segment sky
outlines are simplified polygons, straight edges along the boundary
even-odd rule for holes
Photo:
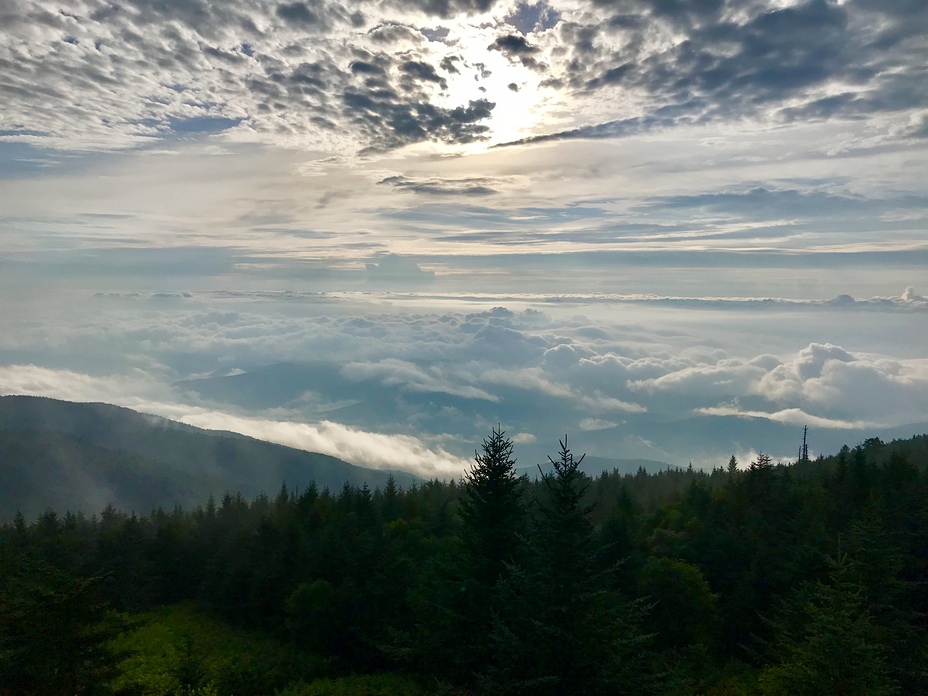
[[[428,476],[459,476],[492,426],[503,425],[525,465],[543,460],[566,432],[577,450],[604,457],[653,459],[676,465],[720,466],[734,453],[744,465],[759,451],[794,458],[807,424],[813,453],[827,453],[875,434],[887,438],[928,431],[928,15],[924,0],[623,0],[504,1],[482,0],[384,0],[379,2],[200,0],[0,0],[0,392],[115,403],[201,426],[234,431],[334,455],[364,466],[402,468]]]

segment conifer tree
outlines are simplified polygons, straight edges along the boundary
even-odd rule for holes
[[[111,649],[110,640],[126,626],[98,597],[103,576],[81,578],[73,577],[46,564],[19,558],[12,569],[0,566],[2,589],[0,593],[0,694],[39,696],[59,694],[110,694],[109,682],[117,673],[116,666],[122,656]]]
[[[463,538],[467,548],[474,579],[481,595],[489,592],[495,585],[509,563],[518,557],[526,516],[526,509],[523,492],[524,480],[516,474],[512,440],[497,426],[483,442],[482,452],[475,452],[475,465],[464,476],[464,496],[460,504],[460,513],[463,524]]]
[[[485,684],[489,692],[534,694],[625,693],[629,688],[644,693],[648,680],[646,666],[633,660],[647,639],[638,629],[641,608],[628,603],[609,589],[611,569],[598,573],[595,560],[594,529],[589,517],[594,507],[584,501],[590,480],[578,469],[584,457],[574,458],[565,438],[560,443],[559,459],[550,459],[554,472],[542,475],[542,493],[525,564],[512,567],[503,582],[501,595],[506,598],[494,626],[493,639],[499,656]]]
[[[779,638],[776,650],[780,662],[763,670],[759,680],[760,692],[766,696],[817,696],[821,694],[840,694],[848,696],[888,696],[900,692],[891,676],[887,662],[888,647],[881,639],[881,634],[864,600],[863,589],[854,577],[847,557],[843,555],[828,561],[832,569],[828,583],[814,583],[797,597],[792,609],[796,612],[795,620],[778,621]],[[799,630],[792,626],[799,623]]]
[[[465,548],[463,594],[457,608],[461,621],[461,630],[466,652],[462,667],[469,673],[480,674],[494,660],[490,650],[490,634],[495,616],[499,613],[501,603],[498,588],[508,569],[520,559],[527,511],[524,499],[524,480],[516,474],[512,441],[498,425],[483,442],[481,452],[475,452],[475,464],[464,476],[464,495],[460,504],[460,514],[463,525],[462,538]]]

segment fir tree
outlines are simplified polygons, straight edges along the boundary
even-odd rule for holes
[[[516,474],[512,440],[506,437],[504,432],[497,426],[483,443],[482,452],[475,452],[475,464],[464,476],[464,496],[460,504],[460,513],[463,524],[463,538],[469,554],[474,580],[484,600],[503,573],[507,564],[512,563],[518,557],[526,515],[523,490],[524,480]]]

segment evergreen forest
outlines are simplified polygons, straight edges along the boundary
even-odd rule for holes
[[[565,438],[552,444],[551,465],[534,479],[518,475],[513,442],[497,427],[478,447],[473,465],[461,480],[400,484],[392,476],[376,488],[348,483],[340,489],[282,486],[276,493],[248,498],[233,491],[193,508],[158,509],[140,516],[108,507],[96,514],[48,511],[30,519],[21,514],[0,528],[0,695],[131,694],[140,696],[517,694],[899,695],[928,693],[928,436],[886,443],[874,438],[826,458],[777,463],[765,455],[704,471],[691,468],[589,477],[579,469],[582,458]]]

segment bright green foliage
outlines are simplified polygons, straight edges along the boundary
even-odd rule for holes
[[[207,695],[225,696],[235,694],[268,694],[300,678],[306,679],[326,673],[326,665],[322,659],[307,657],[267,637],[233,628],[207,616],[188,605],[158,609],[140,617],[141,625],[115,639],[114,646],[130,654],[119,666],[121,674],[114,683],[115,687],[143,696]]]

